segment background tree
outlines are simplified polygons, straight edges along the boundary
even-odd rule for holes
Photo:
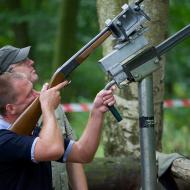
[[[124,119],[120,125],[116,128],[116,122],[112,116],[107,117],[105,132],[104,134],[105,152],[106,155],[117,156],[134,154],[139,157],[139,149],[138,114],[138,97],[137,84],[134,83],[121,90],[117,92],[118,97],[117,100],[120,112],[122,113]],[[146,35],[150,42],[150,44],[155,45],[165,39],[166,35],[166,31],[168,7],[168,1],[164,1],[158,0],[152,1],[146,0],[144,2],[145,10],[151,18],[151,22],[147,24],[149,28],[147,35]],[[161,141],[163,122],[163,104],[164,66],[164,60],[162,60],[162,68],[153,74],[154,82],[153,92],[154,94],[155,118],[155,124],[157,140],[157,148],[161,150]],[[122,4],[126,1],[113,0],[110,2],[97,0],[97,5],[100,25],[100,29],[104,25],[105,19],[112,17],[118,13]],[[111,39],[103,48],[104,55],[110,51],[111,43]],[[109,12],[105,11],[109,8]]]
[[[60,4],[60,12],[58,29],[56,37],[56,41],[55,48],[53,64],[53,70],[55,70],[61,65],[68,59],[73,55],[76,50],[76,44],[77,24],[77,19],[79,7],[80,0],[62,0]]]
[[[74,54],[77,48],[77,43],[76,38],[78,27],[77,23],[77,19],[79,7],[80,0],[62,0],[60,4],[59,25],[58,23],[57,35],[55,35],[56,40],[54,53],[53,64],[53,69],[54,71],[60,66]],[[64,94],[64,100],[67,101],[69,100],[72,93],[73,92],[73,88],[68,88],[66,94]]]

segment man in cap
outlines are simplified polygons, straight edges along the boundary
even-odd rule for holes
[[[86,163],[91,161],[97,149],[99,143],[101,130],[105,113],[108,109],[106,105],[112,106],[115,102],[113,95],[112,90],[104,90],[99,92],[95,98],[92,110],[90,114],[86,128],[78,141],[74,141],[67,138],[63,138],[62,134],[58,126],[54,111],[60,102],[60,95],[59,90],[69,83],[65,81],[49,89],[48,90],[45,84],[40,94],[33,90],[33,84],[28,80],[24,74],[20,73],[12,73],[6,72],[0,76],[0,126],[0,190],[52,190],[51,165],[50,161],[55,160],[62,162],[68,161],[69,162]],[[42,110],[43,126],[41,129],[36,127],[31,135],[19,135],[9,130],[10,125],[14,122],[27,107],[38,95]]]
[[[31,47],[30,46],[23,48],[18,48],[8,45],[3,47],[0,50],[0,72],[1,74],[7,71],[12,71],[24,73],[27,77],[32,83],[36,82],[38,80],[38,76],[35,70],[34,65],[34,61],[28,58],[29,52]]]
[[[3,47],[0,50],[0,72],[1,74],[5,72],[17,72],[24,73],[28,79],[29,80],[33,83],[35,83],[38,79],[38,74],[37,74],[34,66],[34,62],[33,60],[29,58],[30,46],[23,48],[19,48],[12,46],[8,45]],[[68,189],[68,181],[72,188],[75,189],[83,190],[88,189],[87,187],[87,183],[82,164],[78,163],[66,163],[67,171],[66,173],[66,169],[65,166],[61,165],[61,166],[57,163],[53,163],[53,183],[54,181],[53,185],[55,188],[57,184],[54,182],[58,179],[54,179],[59,176],[59,178],[61,178],[64,189]],[[60,105],[59,105],[56,110],[55,114],[64,137],[67,137],[74,140],[75,138],[73,131],[63,110]],[[63,169],[60,174],[56,172],[59,167]],[[42,125],[41,118],[39,121],[39,125]]]

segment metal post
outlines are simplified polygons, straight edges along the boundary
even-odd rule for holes
[[[140,132],[140,136],[141,158],[141,171],[142,189],[145,190],[156,190],[157,188],[157,169],[156,164],[155,143],[155,137],[154,124],[153,93],[153,82],[152,75],[151,75],[139,82],[138,90],[139,96],[139,110]]]

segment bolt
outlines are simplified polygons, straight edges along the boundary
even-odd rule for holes
[[[116,23],[117,26],[121,26],[121,22],[118,20]]]

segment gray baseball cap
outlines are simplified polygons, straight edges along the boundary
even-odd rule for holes
[[[8,45],[6,46],[5,46],[1,48],[0,49],[0,74],[4,73],[8,68],[11,64],[15,64],[21,61],[22,61],[27,58],[30,50],[31,46],[26,47],[22,48],[17,48],[13,46],[9,45]]]

